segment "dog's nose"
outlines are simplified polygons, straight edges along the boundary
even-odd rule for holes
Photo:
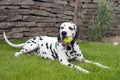
[[[67,32],[63,31],[62,34],[64,36],[66,36]]]

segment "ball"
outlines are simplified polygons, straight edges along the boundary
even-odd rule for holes
[[[72,37],[68,37],[63,40],[65,43],[69,43],[74,39]]]

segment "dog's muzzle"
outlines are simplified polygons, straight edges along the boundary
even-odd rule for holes
[[[67,32],[66,31],[62,31],[61,34],[62,35],[61,38],[62,36],[61,42],[63,46],[65,46],[69,44],[65,42],[64,43],[64,39],[69,37],[68,35],[67,37]]]
[[[62,33],[61,31],[62,39],[63,39],[67,37],[67,33],[68,32],[64,31]]]

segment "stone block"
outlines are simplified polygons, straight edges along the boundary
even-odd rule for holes
[[[49,8],[60,9],[64,10],[65,7],[61,5],[54,3],[42,2],[35,2],[35,5],[41,7],[45,7]]]
[[[6,6],[5,10],[6,9],[14,9],[12,10],[18,9],[21,7],[19,6]]]
[[[52,9],[49,11],[55,14],[63,14],[64,11],[62,10],[57,9],[53,9],[52,11]]]
[[[0,29],[6,29],[11,27],[13,25],[11,23],[7,22],[0,22]]]
[[[6,17],[7,18],[3,20],[7,21],[18,21],[22,20],[22,16],[20,15],[10,15]]]
[[[0,10],[3,10],[7,7],[4,6],[0,6]]]
[[[37,26],[35,22],[12,22],[12,25],[15,27],[33,27]]]
[[[32,4],[31,6],[27,5],[22,5],[21,4],[20,9],[30,9],[32,7],[33,10]]]
[[[105,0],[93,0],[93,3],[100,3]]]
[[[98,8],[98,4],[89,3],[85,3],[85,5],[84,3],[82,7],[85,8],[89,9],[90,8],[95,9],[93,8]]]
[[[53,17],[52,22],[58,22],[56,23],[61,22],[69,22],[71,20],[59,18],[54,18]]]
[[[27,5],[34,4],[34,1],[32,0],[17,0],[17,3],[15,4],[22,5]]]
[[[67,5],[69,3],[67,1],[59,0],[54,0],[54,4],[55,3],[62,5]]]
[[[20,28],[12,28],[12,30],[11,31],[15,33],[15,32],[19,33],[20,32],[26,31],[30,31],[30,28],[22,27]]]
[[[55,25],[55,23],[51,23],[53,22],[49,23],[37,23],[37,27],[42,27],[40,28],[49,27],[54,27]]]
[[[23,9],[15,10],[8,10],[4,9],[6,10],[0,11],[0,15],[4,16],[8,15],[6,16],[11,15],[24,15],[31,14],[31,10],[27,9]]]
[[[35,2],[35,5],[42,7],[50,7],[54,8],[55,7],[54,3],[49,3],[45,2],[47,3],[41,2]]]
[[[47,7],[39,7],[40,10],[43,10],[49,12],[53,14],[60,14],[61,12],[61,14],[65,11],[58,9]]]
[[[25,37],[33,37],[38,36],[47,35],[47,33],[42,31],[38,31],[40,32],[26,32],[22,35]]]
[[[44,2],[49,2],[53,3],[55,1],[53,0],[33,0],[33,1],[37,2],[41,2],[39,1]]]
[[[27,22],[25,21],[29,22],[33,22],[31,21],[38,22],[44,22],[42,23],[47,22],[52,22],[53,18],[49,17],[45,17],[37,16],[23,16],[23,21]]]
[[[18,0],[1,0],[0,3],[0,5],[4,6],[7,5],[13,5],[18,2],[16,1]]]
[[[120,11],[120,6],[116,7],[115,8],[116,11]]]
[[[3,22],[7,17],[8,16],[0,16],[0,22]]]
[[[29,31],[32,32],[39,32],[43,31],[43,28],[37,27],[33,27],[32,29],[31,27]]]
[[[73,17],[74,13],[73,11],[64,11],[64,14],[67,15],[72,15]]]
[[[32,10],[31,13],[32,15],[43,16],[56,17],[56,15],[46,11],[42,10]]]
[[[81,10],[80,14],[86,14],[84,15],[91,14],[96,15],[97,13],[97,9],[84,9],[82,10]]]
[[[21,33],[15,32],[17,33],[13,32],[11,32],[11,31],[7,33],[8,38],[22,38],[23,37],[23,33]]]
[[[70,0],[70,6],[75,7],[76,5],[75,1]]]
[[[58,35],[58,33],[55,33],[51,32],[53,33],[48,33],[48,36],[57,37]]]
[[[14,6],[19,5],[29,5],[34,4],[33,0],[8,0],[6,1],[0,1],[0,5],[14,5],[12,6],[16,5]]]
[[[120,14],[119,14],[115,16],[116,18],[120,19]]]
[[[84,3],[92,2],[92,0],[79,0],[79,2],[86,2]]]
[[[93,17],[93,15],[89,15],[88,13],[88,15],[84,14],[79,14],[79,16],[83,19],[92,19]]]
[[[57,33],[58,32],[58,28],[52,27],[45,27],[44,31],[45,29],[45,32],[50,33],[50,32],[53,33]]]

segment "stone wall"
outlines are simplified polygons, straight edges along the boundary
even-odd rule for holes
[[[9,38],[26,38],[35,36],[40,35],[46,35],[53,36],[57,36],[58,32],[58,28],[62,22],[68,21],[70,22],[74,22],[74,20],[75,12],[74,14],[76,4],[75,1],[76,0],[0,0],[0,39],[4,39],[3,38],[2,34],[4,30],[7,34]],[[89,34],[88,31],[87,27],[88,28],[92,19],[95,14],[96,16],[96,11],[98,7],[98,3],[102,0],[79,0],[78,10],[77,15],[77,25],[80,29],[80,34],[79,38],[83,39],[87,39]],[[120,25],[120,1],[118,0],[114,1],[118,4],[115,9],[116,13],[115,18],[113,22],[114,22],[114,31],[118,30],[117,34],[119,33]]]

